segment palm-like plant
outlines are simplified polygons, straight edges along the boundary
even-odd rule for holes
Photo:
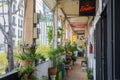
[[[35,78],[34,73],[35,67],[30,65],[28,65],[22,68],[20,68],[18,69],[19,73],[19,77],[22,79],[20,80],[36,80],[36,76]]]

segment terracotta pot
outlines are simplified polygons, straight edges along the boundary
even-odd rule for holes
[[[21,60],[20,64],[23,68],[24,67],[28,65],[32,65],[33,63],[33,61],[31,60]]]
[[[56,75],[57,71],[57,68],[55,67],[52,67],[48,68],[48,71],[49,75]]]

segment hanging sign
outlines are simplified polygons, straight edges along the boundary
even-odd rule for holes
[[[79,15],[82,16],[95,16],[95,12],[96,0],[78,0],[80,1],[79,8]]]

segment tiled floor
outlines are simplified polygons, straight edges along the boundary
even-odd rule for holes
[[[81,66],[80,66],[82,58],[78,58],[74,66],[71,67],[73,68],[69,70],[67,75],[66,76],[65,80],[88,80],[86,76],[86,72],[84,72],[81,70]]]

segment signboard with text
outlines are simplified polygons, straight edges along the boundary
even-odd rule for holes
[[[96,0],[80,0],[79,9],[79,16],[95,16],[95,10],[96,4]]]

